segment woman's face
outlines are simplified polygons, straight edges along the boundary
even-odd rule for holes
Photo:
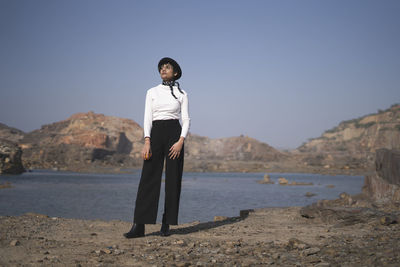
[[[174,77],[178,75],[177,74],[176,72],[175,74],[173,68],[171,64],[167,63],[167,64],[162,65],[160,69],[160,75],[162,80],[165,81],[169,81],[174,80]]]

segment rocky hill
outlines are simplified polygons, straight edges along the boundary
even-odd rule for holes
[[[380,148],[395,149],[400,149],[400,105],[394,105],[387,110],[348,121],[344,121],[334,128],[323,133],[321,137],[313,139],[291,152],[280,152],[267,144],[247,136],[243,136],[213,139],[207,137],[190,134],[185,142],[185,171],[255,172],[298,172],[323,173],[362,174],[374,168],[375,151]],[[106,172],[109,168],[112,172],[127,168],[140,168],[142,164],[141,152],[143,145],[143,130],[140,125],[132,120],[88,112],[74,114],[65,120],[45,125],[39,129],[26,133],[0,124],[0,138],[18,143],[22,151],[22,161],[25,168],[29,169],[40,168],[79,171],[92,171]]]
[[[267,144],[250,137],[246,136],[233,137],[213,139],[206,137],[190,134],[185,142],[185,169],[196,171],[208,171],[239,172],[264,171],[269,168],[268,162],[276,162],[288,159],[288,155],[277,150]]]
[[[21,133],[19,137],[13,136],[23,150],[22,159],[24,166],[28,169],[40,168],[79,171],[105,171],[105,168],[110,168],[112,172],[122,168],[140,168],[142,163],[141,150],[143,146],[143,130],[137,123],[132,120],[88,112],[89,113],[77,113],[62,121],[44,125],[40,129],[27,133]],[[196,135],[190,133],[185,144],[185,171],[263,171],[268,165],[264,162],[271,161],[277,161],[287,158],[286,154],[282,153],[268,145],[246,136],[213,139]],[[3,131],[9,136],[10,129]]]
[[[301,155],[302,159],[305,164],[317,166],[318,165],[327,168],[338,168],[347,169],[356,168],[367,169],[374,166],[373,162],[376,150],[381,148],[394,149],[400,149],[400,104],[395,104],[388,109],[377,113],[364,116],[359,118],[341,122],[338,126],[324,132],[320,137],[312,139],[298,148],[294,152],[297,156]]]
[[[26,168],[53,168],[78,171],[90,167],[112,167],[137,166],[141,163],[140,156],[140,152],[142,148],[142,128],[132,120],[88,112],[89,113],[77,113],[65,120],[50,124],[44,125],[39,129],[28,133],[20,140],[19,144],[23,151],[22,160]]]
[[[8,126],[2,123],[0,123],[0,138],[16,143],[24,137],[25,133],[22,131],[18,129],[11,127]]]

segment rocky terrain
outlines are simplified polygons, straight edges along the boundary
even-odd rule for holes
[[[320,137],[312,139],[295,150],[293,154],[307,166],[321,166],[327,169],[358,169],[371,170],[373,163],[376,150],[381,148],[394,149],[400,149],[400,104],[395,104],[388,109],[377,113],[346,121],[341,122],[338,126],[324,132]]]
[[[142,163],[141,152],[143,144],[143,130],[135,121],[90,112],[75,114],[65,120],[45,125],[39,129],[28,133],[10,135],[11,129],[7,132],[6,138],[17,140],[23,151],[22,162],[27,169],[35,169],[39,168],[78,171],[117,172],[127,168],[140,168]],[[265,162],[278,162],[289,157],[281,152],[264,143],[246,136],[215,139],[189,134],[185,146],[185,171],[264,171],[269,165]]]
[[[24,137],[25,134],[26,133],[18,129],[11,127],[8,126],[2,123],[0,123],[0,138],[16,143]]]
[[[400,214],[398,192],[400,181],[400,151],[382,149],[377,151],[375,174],[366,179],[363,193],[353,196],[343,193],[336,200],[322,200],[305,207],[273,208],[240,211],[237,217],[226,217],[218,216],[211,222],[193,222],[171,227],[171,237],[161,237],[159,233],[160,225],[146,225],[146,236],[141,238],[125,239],[122,234],[130,229],[131,223],[117,220],[109,221],[69,219],[29,213],[19,216],[0,216],[0,266],[40,266],[44,265],[61,266],[228,266],[400,266]],[[268,182],[270,177],[264,177],[264,182]]]
[[[21,161],[21,157],[22,151],[20,147],[15,143],[11,141],[3,139],[0,139],[0,174],[19,174],[25,171]]]
[[[88,112],[89,113],[77,113],[65,120],[47,125],[43,125],[40,129],[27,133],[18,143],[23,150],[22,160],[25,168],[38,168],[79,171],[87,169],[88,166],[97,167],[100,172],[105,169],[101,167],[137,167],[141,164],[140,153],[142,146],[142,128],[132,120]]]
[[[273,148],[267,144],[247,136],[243,136],[213,139],[193,134],[189,134],[185,142],[185,171],[238,172],[302,172],[328,174],[364,174],[372,170],[375,151],[381,148],[400,149],[400,105],[394,105],[387,110],[352,120],[342,122],[336,127],[323,133],[321,137],[313,139],[291,152],[283,152]],[[140,168],[142,163],[140,154],[143,143],[143,130],[137,123],[131,120],[90,112],[86,113],[77,113],[64,120],[42,126],[40,129],[25,133],[0,123],[0,137],[13,142],[17,142],[22,150],[22,164],[27,169],[39,168],[85,172],[119,172],[129,168]]]
[[[131,223],[118,221],[83,220],[49,217],[37,214],[28,214],[14,217],[0,216],[0,266],[28,265],[33,266],[196,266],[373,266],[398,266],[400,262],[400,227],[398,223],[387,223],[379,215],[370,217],[364,221],[342,224],[334,220],[325,222],[301,216],[299,207],[292,208],[273,208],[256,210],[245,217],[236,217],[214,222],[196,222],[173,226],[169,237],[161,237],[158,232],[161,225],[146,225],[146,237],[134,239],[126,239],[121,235],[130,229]]]

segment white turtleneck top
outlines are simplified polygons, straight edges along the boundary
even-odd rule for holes
[[[182,125],[181,136],[186,138],[189,129],[190,123],[189,113],[188,108],[188,98],[187,94],[184,90],[180,90],[185,94],[183,94],[178,90],[177,86],[173,86],[173,91],[177,99],[172,96],[170,86],[160,84],[155,87],[149,89],[146,94],[145,108],[144,119],[144,137],[150,137],[152,126],[152,121],[157,120],[181,119]]]

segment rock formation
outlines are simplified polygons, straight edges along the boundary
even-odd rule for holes
[[[0,123],[0,138],[4,139],[5,140],[11,141],[15,143],[17,143],[24,137],[25,133],[22,131],[18,129],[11,127],[8,126],[2,123]]]
[[[400,222],[400,151],[384,149],[379,149],[376,153],[376,158],[375,163],[376,169],[375,173],[366,176],[362,194],[352,196],[344,192],[340,194],[339,198],[334,200],[321,200],[305,207],[301,208],[300,213],[303,217],[320,220],[331,223],[337,223],[337,225],[350,225],[360,223],[368,223],[371,221],[379,221],[380,224],[387,225]]]
[[[376,153],[376,158],[375,163],[376,171],[372,174],[365,176],[365,183],[363,188],[363,192],[373,199],[376,202],[383,204],[396,204],[400,205],[400,150],[379,149]]]
[[[28,168],[39,168],[80,171],[93,171],[97,168],[102,171],[99,167],[122,168],[138,168],[142,165],[141,151],[143,144],[143,130],[137,123],[131,120],[90,112],[74,114],[66,120],[44,125],[39,129],[25,134],[19,143],[24,152],[22,157],[24,165]],[[265,162],[277,161],[287,158],[286,154],[282,153],[268,145],[246,136],[215,139],[190,134],[185,143],[185,171],[256,171],[265,170]]]
[[[21,160],[21,156],[22,152],[18,145],[10,141],[2,139],[0,139],[0,174],[19,174],[24,172],[25,170],[23,167]]]
[[[213,139],[206,137],[190,134],[185,142],[185,169],[193,171],[207,171],[230,172],[266,171],[270,162],[278,162],[289,158],[288,154],[280,152],[267,144],[246,136],[233,137]]]
[[[256,183],[263,184],[274,184],[274,180],[273,182],[268,174],[265,174],[263,178],[263,180],[256,181],[258,182]]]
[[[321,137],[312,139],[298,148],[293,152],[300,157],[305,165],[314,166],[319,166],[326,169],[368,169],[372,166],[376,150],[381,148],[394,149],[400,149],[400,105],[396,104],[386,110],[359,118],[341,122],[338,126],[324,132]]]
[[[89,113],[77,113],[65,120],[42,126],[40,130],[35,130],[26,134],[22,140],[20,140],[20,145],[23,150],[23,162],[25,167],[30,168],[53,168],[80,171],[78,170],[85,169],[90,165],[115,167],[138,166],[141,164],[140,154],[142,147],[142,128],[132,120],[88,112]]]
[[[238,172],[297,172],[343,174],[365,174],[367,170],[372,170],[375,151],[380,148],[400,149],[400,105],[393,105],[390,109],[357,119],[343,122],[333,129],[327,131],[319,138],[315,138],[291,152],[281,152],[266,144],[248,136],[243,136],[213,139],[193,134],[189,134],[185,142],[185,171]],[[17,142],[23,150],[22,159],[24,166],[29,169],[39,168],[80,171],[104,171],[104,167],[116,171],[126,168],[140,168],[142,163],[141,152],[143,141],[143,130],[137,123],[132,120],[88,112],[74,114],[66,120],[44,125],[39,129],[28,134],[0,123],[0,138]]]

